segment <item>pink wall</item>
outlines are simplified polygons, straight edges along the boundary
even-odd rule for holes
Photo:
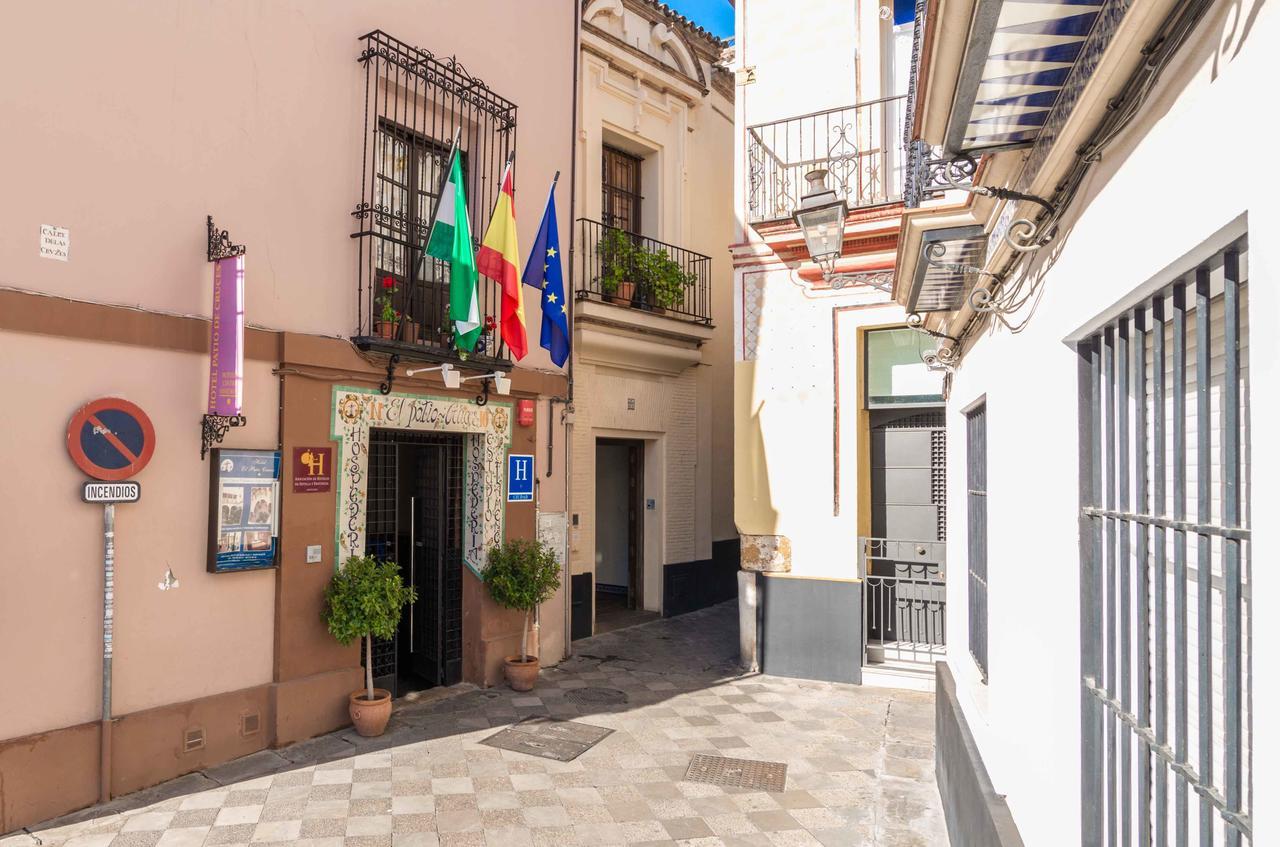
[[[4,504],[0,517],[0,659],[6,682],[0,686],[0,740],[96,719],[100,712],[103,507],[80,502],[79,489],[85,477],[67,456],[65,445],[67,419],[84,403],[101,396],[121,396],[138,404],[152,419],[158,443],[150,464],[136,478],[143,488],[140,502],[116,506],[116,629],[114,669],[114,711],[118,714],[270,682],[272,672],[275,571],[212,575],[205,572],[209,464],[200,460],[199,420],[208,360],[200,355],[0,331],[0,358],[7,401],[0,410]],[[247,362],[245,404],[248,425],[228,435],[224,446],[275,448],[277,383],[267,363]],[[181,586],[163,592],[156,587],[170,566]]]
[[[573,3],[431,0],[169,3],[8,4],[0,14],[0,31],[11,35],[0,52],[0,186],[0,286],[178,314],[209,315],[212,270],[205,260],[206,213],[247,246],[247,317],[249,324],[344,338],[355,328],[357,251],[349,212],[359,200],[365,80],[358,37],[376,28],[444,57],[451,55],[519,108],[518,223],[525,252],[532,243],[552,173],[563,170],[559,229],[568,243]],[[207,356],[0,331],[0,486],[6,501],[0,518],[0,740],[93,719],[98,715],[101,615],[101,509],[78,501],[80,474],[65,455],[64,432],[69,414],[92,398],[117,393],[143,406],[157,426],[159,447],[142,475],[143,501],[118,508],[118,615],[115,708],[120,714],[272,680],[274,573],[205,574],[208,463],[199,460],[199,416],[203,411]],[[278,385],[266,362],[246,362],[245,412],[250,425],[227,436],[226,446],[275,447]],[[38,234],[42,223],[71,229],[70,262],[38,258]],[[535,296],[526,305],[532,352],[523,364],[551,368],[537,341],[540,316]],[[562,464],[543,506],[563,508]],[[169,565],[182,583],[177,591],[160,592],[156,586]],[[565,455],[558,433],[557,462]]]
[[[251,324],[335,336],[350,335],[355,323],[357,254],[350,211],[359,200],[364,104],[364,70],[357,62],[361,35],[376,28],[440,56],[455,55],[469,71],[518,106],[517,212],[523,251],[532,241],[553,172],[563,170],[559,231],[567,241],[573,25],[572,1],[434,0],[219,2],[183,0],[171,3],[79,2],[68,5],[9,4],[0,15],[0,30],[13,34],[0,53],[0,115],[6,128],[0,158],[0,180],[7,200],[0,208],[0,284],[181,314],[208,314],[209,284],[204,252],[206,213],[249,248],[248,320]],[[37,257],[40,224],[71,228],[71,260],[65,264]],[[536,340],[540,316],[536,298],[525,307],[534,343],[524,365],[552,367]]]

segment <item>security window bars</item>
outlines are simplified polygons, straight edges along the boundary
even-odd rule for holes
[[[605,144],[602,156],[602,216],[604,225],[617,228],[630,233],[638,233],[641,223],[641,197],[640,182],[642,158]]]
[[[448,264],[424,256],[424,249],[455,134],[459,140],[472,238],[477,245],[497,200],[501,170],[515,144],[516,107],[470,74],[455,58],[440,58],[377,30],[362,37],[363,48],[357,59],[365,69],[363,162],[361,172],[361,199],[352,213],[360,249],[355,340],[362,348],[433,360],[454,358],[448,291]],[[485,332],[471,358],[487,364],[506,363],[506,350],[496,332]],[[481,276],[478,287],[481,316],[497,317],[501,297],[497,284]]]
[[[1102,327],[1079,345],[1082,731],[1082,828],[1084,844],[1240,845],[1251,841],[1251,689],[1248,470],[1249,442],[1245,244],[1240,242]]]
[[[970,652],[981,673],[984,683],[988,677],[988,613],[987,525],[987,464],[986,409],[984,402],[967,412],[967,488],[968,552],[968,639]]]

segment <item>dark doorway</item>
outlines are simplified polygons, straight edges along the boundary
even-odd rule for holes
[[[871,536],[875,539],[868,556],[867,573],[868,637],[874,641],[944,644],[945,577],[940,555],[946,529],[946,445],[945,414],[941,408],[919,408],[907,410],[871,410]]]
[[[463,460],[462,435],[376,430],[371,431],[366,533],[366,550],[372,555],[397,561],[405,582],[416,587],[417,600],[407,608],[394,639],[375,641],[373,663],[376,685],[392,691],[394,696],[432,686],[453,684],[461,680],[461,596]]]
[[[643,441],[623,439],[598,439],[596,449],[596,549],[595,572],[596,632],[602,631],[602,616],[611,630],[632,624],[629,618],[644,614],[644,590],[642,544],[643,484]]]

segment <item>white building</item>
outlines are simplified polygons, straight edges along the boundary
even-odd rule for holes
[[[1280,14],[1263,4],[1160,0],[1075,4],[934,0],[927,4],[917,56],[913,135],[933,149],[915,148],[923,169],[979,165],[976,182],[1020,195],[971,194],[960,204],[906,213],[897,257],[895,299],[937,334],[947,368],[948,502],[947,662],[939,670],[938,774],[953,845],[1280,844],[1280,735],[1269,718],[1280,704],[1280,684],[1265,649],[1280,642],[1280,625],[1268,605],[1280,599],[1275,514],[1280,456],[1268,432],[1280,351],[1275,273],[1280,205],[1252,150],[1277,134],[1276,110],[1259,106],[1276,74]]]

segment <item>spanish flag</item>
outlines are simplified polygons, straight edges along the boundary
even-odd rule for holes
[[[516,361],[521,359],[527,354],[527,343],[523,299],[518,260],[518,245],[515,220],[512,157],[507,160],[501,183],[501,193],[477,256],[477,268],[481,273],[499,283],[502,290],[501,307],[501,336]]]

